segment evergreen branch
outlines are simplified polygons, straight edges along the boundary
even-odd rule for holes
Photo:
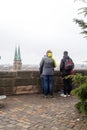
[[[80,33],[83,34],[87,35],[87,31],[85,30]]]
[[[77,10],[82,10],[84,11],[77,13],[79,14],[83,14],[84,12],[84,17],[86,17],[87,13],[87,7],[84,7]]]
[[[87,31],[85,30],[80,33],[86,35],[82,38],[86,38],[87,40]]]
[[[74,22],[77,24],[79,24],[79,25],[82,29],[86,29],[87,27],[87,22],[86,24],[83,20],[75,19],[74,18]]]

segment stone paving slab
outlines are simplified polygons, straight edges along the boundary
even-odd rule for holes
[[[0,130],[87,130],[87,116],[83,115],[78,113],[74,106],[75,104],[78,100],[75,96],[67,97],[66,98],[62,97],[57,93],[55,93],[53,98],[47,97],[49,98],[44,98],[42,94],[33,94],[25,95],[11,96],[7,96],[5,107],[1,108],[0,109]]]

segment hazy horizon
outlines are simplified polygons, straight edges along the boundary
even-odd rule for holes
[[[66,49],[69,53],[69,56],[73,59],[74,63],[83,64],[87,59],[86,54],[87,56],[87,40],[82,37],[84,36],[80,34],[81,30],[73,21],[74,18],[82,18],[83,16],[77,14],[79,13],[78,9],[83,7],[87,4],[80,1],[73,2],[75,1],[73,0],[62,1],[54,0],[43,0],[45,1],[39,0],[14,0],[16,1],[10,0],[3,0],[1,1],[0,2],[0,50],[1,61],[0,59],[0,64],[13,64],[14,59],[15,47],[19,45],[20,47],[22,63],[25,64],[39,64],[44,54],[46,54],[46,51],[50,49],[53,53],[53,57],[55,58],[58,65],[59,65],[60,61],[63,56],[63,53]]]

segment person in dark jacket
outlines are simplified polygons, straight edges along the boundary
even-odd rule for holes
[[[40,63],[40,67],[39,70],[40,68],[40,73],[43,80],[42,79],[43,93],[45,97],[48,95],[48,91],[49,92],[51,97],[53,97],[53,82],[54,68],[56,67],[56,63],[54,59],[52,57],[52,51],[48,50],[46,53],[46,54],[42,59]]]
[[[61,60],[60,67],[60,71],[63,78],[63,82],[64,86],[63,91],[65,93],[60,95],[64,97],[70,96],[70,93],[72,89],[72,78],[71,77],[65,78],[66,76],[71,75],[71,72],[74,67],[74,64],[72,60],[68,55],[68,52],[67,51],[64,51],[63,55],[64,54],[62,59]],[[65,67],[66,60],[71,60],[73,64],[72,68],[66,70]]]

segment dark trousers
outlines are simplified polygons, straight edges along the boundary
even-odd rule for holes
[[[67,93],[69,96],[72,89],[72,79],[70,78],[66,79],[63,79],[64,87],[64,92],[65,96]]]

